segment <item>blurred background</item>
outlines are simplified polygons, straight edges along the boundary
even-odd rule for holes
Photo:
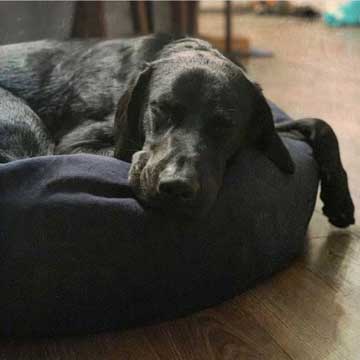
[[[66,39],[95,37],[110,38],[141,35],[156,32],[184,33],[207,39],[235,61],[242,61],[251,77],[260,83],[266,95],[295,118],[306,117],[317,117],[325,119],[334,127],[339,137],[344,162],[350,173],[350,184],[356,203],[360,204],[360,149],[360,91],[359,87],[360,51],[360,2],[343,0],[317,1],[294,0],[290,1],[124,1],[118,2],[96,1],[71,2],[67,1],[12,2],[0,1],[0,44],[4,44],[48,38]]]

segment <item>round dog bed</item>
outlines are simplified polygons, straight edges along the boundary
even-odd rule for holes
[[[47,335],[92,332],[123,328],[184,315],[228,299],[282,268],[303,251],[305,232],[314,207],[318,183],[317,168],[309,146],[299,141],[284,139],[296,165],[295,175],[285,175],[256,150],[243,152],[228,169],[217,202],[207,217],[200,221],[180,222],[150,210],[145,211],[133,197],[127,183],[129,164],[115,159],[88,155],[50,156],[17,161],[0,166],[0,330],[2,335]],[[273,106],[277,122],[286,119],[286,115]]]

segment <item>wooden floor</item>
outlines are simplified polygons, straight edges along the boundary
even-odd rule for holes
[[[347,231],[341,231],[330,226],[320,212],[320,203],[310,224],[308,253],[289,268],[256,288],[221,305],[186,318],[152,327],[142,328],[125,332],[75,338],[44,340],[34,342],[4,341],[0,342],[0,360],[17,359],[41,360],[104,359],[197,359],[266,359],[360,360],[360,227],[354,227]],[[309,116],[322,117],[331,123],[338,133],[344,161],[348,170],[355,201],[360,207],[360,157],[360,29],[332,30],[325,28],[321,23],[309,24],[294,20],[242,16],[235,19],[236,27],[244,35],[250,36],[254,46],[274,50],[275,57],[268,59],[252,59],[247,64],[249,71],[263,86],[267,95],[296,117]],[[221,31],[221,17],[211,14],[202,16],[199,27],[208,33],[217,34]],[[356,220],[360,222],[359,212]]]

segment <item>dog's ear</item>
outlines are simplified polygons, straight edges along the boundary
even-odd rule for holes
[[[132,155],[137,151],[141,150],[144,142],[144,134],[143,125],[140,117],[144,102],[147,97],[146,93],[152,69],[150,65],[146,65],[142,70],[136,73],[130,81],[127,89],[118,102],[115,118],[115,147],[114,156],[125,161],[131,162]]]
[[[262,93],[261,88],[256,84],[254,84],[255,89],[255,99],[253,107],[253,113],[251,121],[253,125],[257,127],[258,138],[256,139],[256,143],[259,149],[283,172],[291,174],[295,172],[295,165],[287,149],[283,143],[275,129],[272,113],[270,107]]]

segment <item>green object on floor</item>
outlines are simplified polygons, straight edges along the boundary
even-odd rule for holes
[[[329,25],[334,27],[345,26],[349,26],[360,25],[360,1],[349,1],[339,7],[335,12],[326,12],[323,17],[325,22]]]

